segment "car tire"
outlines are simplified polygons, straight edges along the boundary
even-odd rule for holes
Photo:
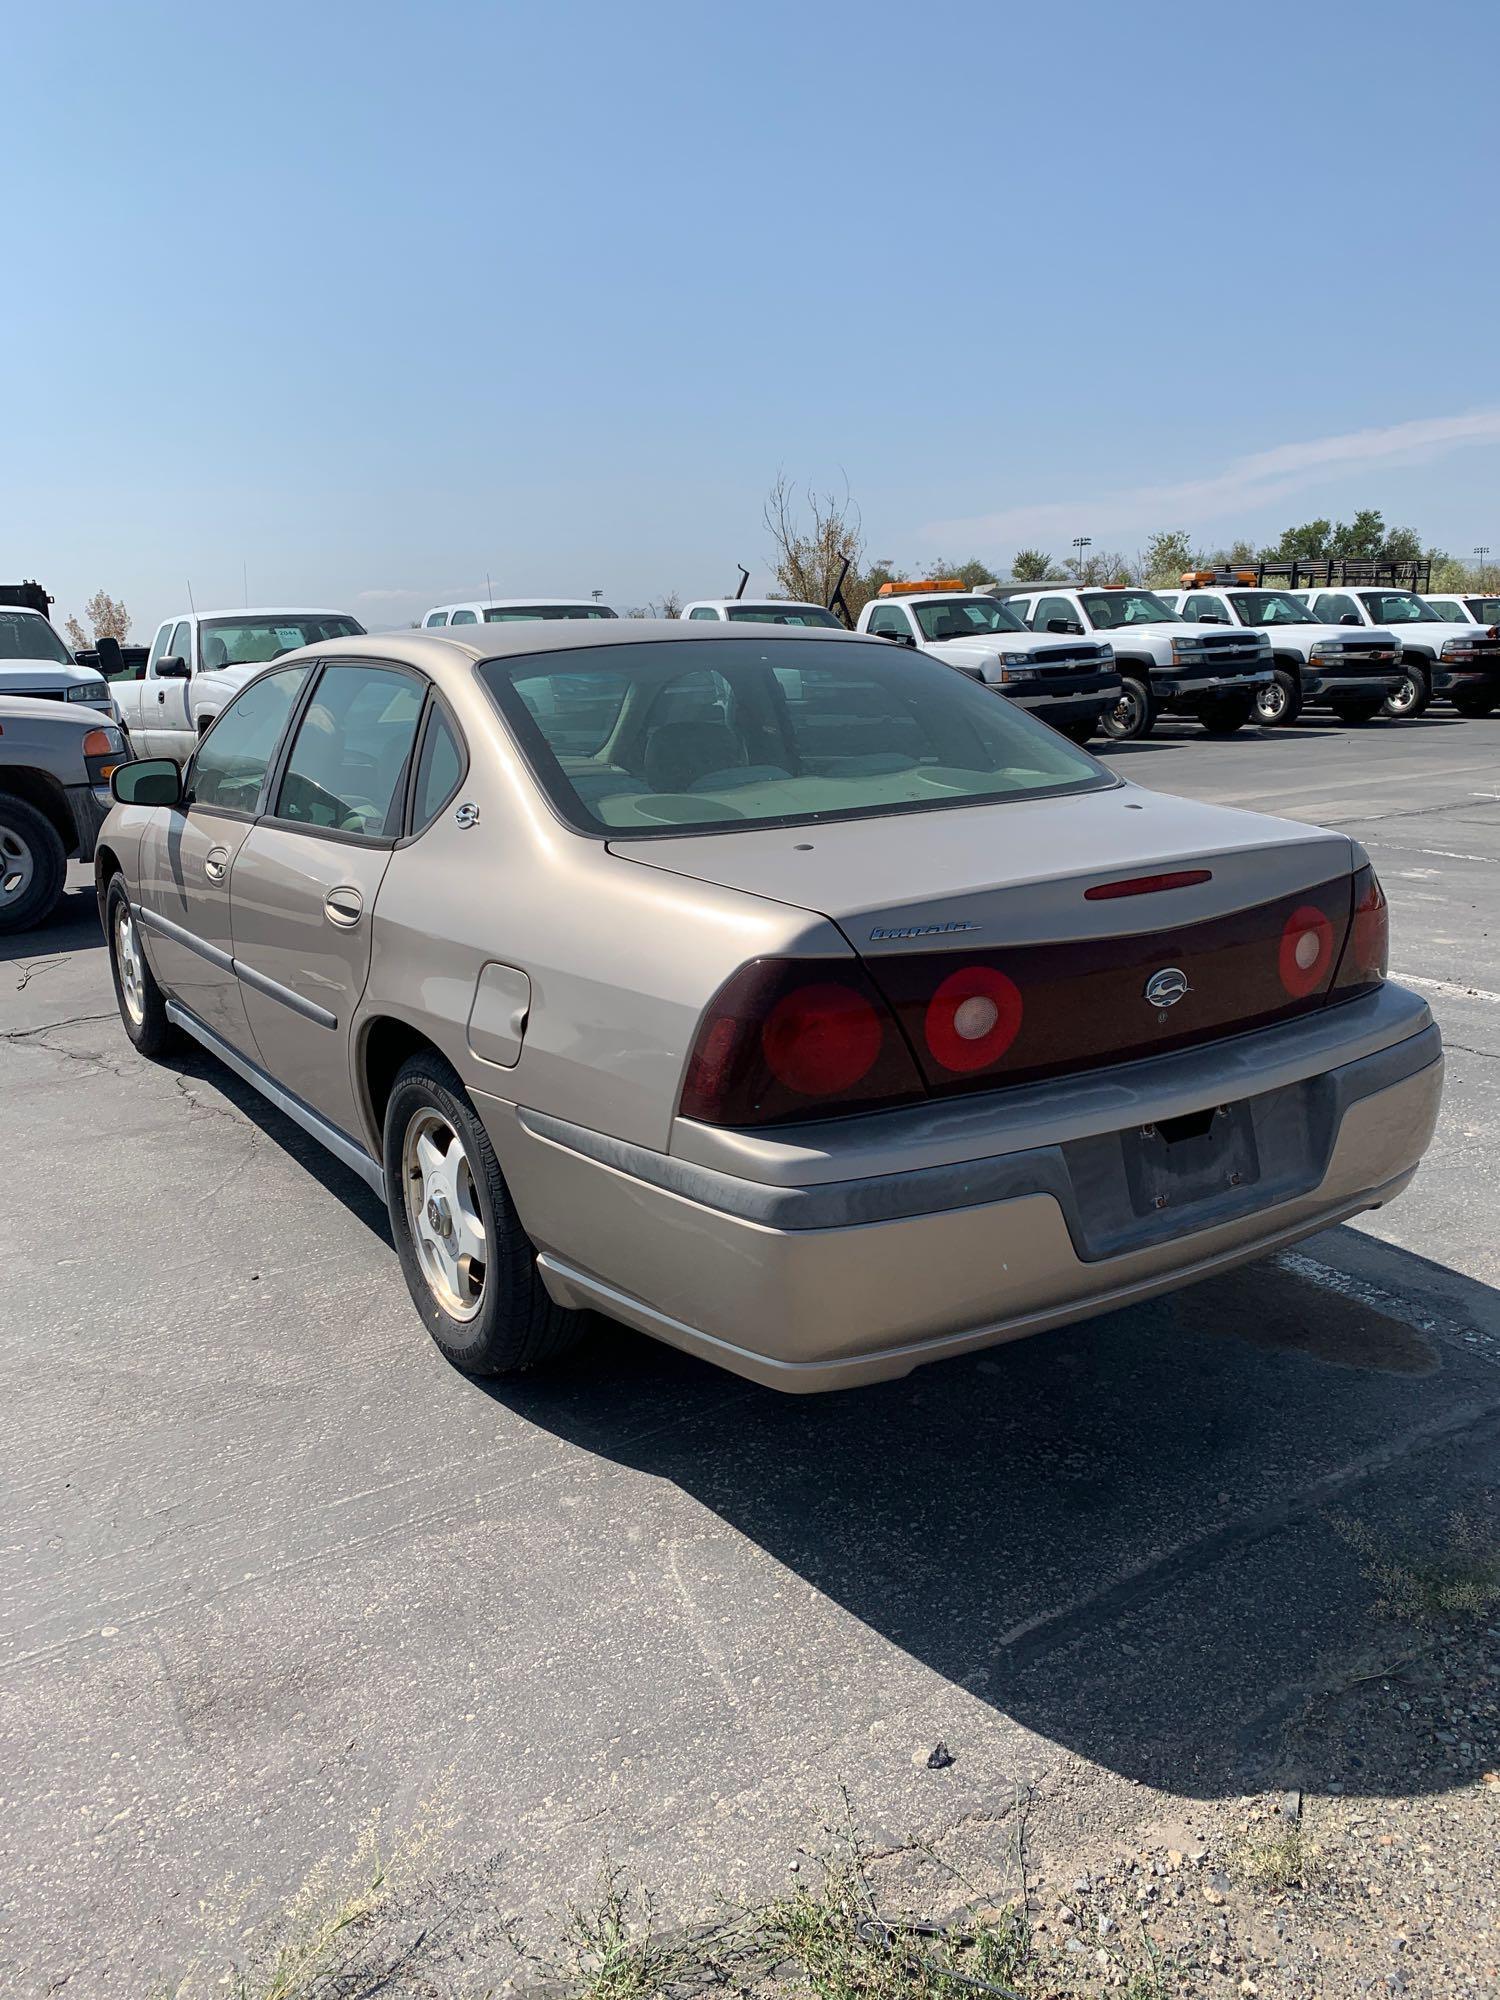
[[[46,920],[61,899],[66,881],[66,850],[52,822],[28,801],[0,792],[0,934],[33,928]]]
[[[1330,700],[1329,706],[1334,714],[1344,723],[1354,725],[1367,723],[1384,712],[1385,706],[1382,698],[1365,696]]]
[[[1383,705],[1385,714],[1398,719],[1413,719],[1425,713],[1432,699],[1430,679],[1423,666],[1414,664],[1402,668],[1403,680],[1385,700]]]
[[[418,1312],[443,1355],[463,1371],[492,1377],[517,1374],[563,1354],[580,1336],[583,1316],[552,1301],[537,1270],[535,1249],[522,1226],[488,1136],[454,1070],[434,1052],[411,1057],[396,1075],[384,1115],[383,1155],[390,1222],[404,1276]],[[485,1253],[482,1260],[464,1246],[477,1244]]]
[[[1074,720],[1059,725],[1060,732],[1070,740],[1081,747],[1086,747],[1100,728],[1100,718],[1096,717],[1086,721]]]
[[[104,904],[104,926],[116,999],[125,1033],[138,1053],[153,1060],[180,1045],[180,1033],[167,1017],[165,999],[144,954],[138,922],[121,875],[115,874],[110,881]]]
[[[1278,668],[1273,670],[1273,679],[1257,691],[1254,700],[1255,717],[1260,725],[1266,727],[1285,727],[1297,722],[1303,706],[1303,698],[1299,679],[1289,671]]]
[[[1500,694],[1491,693],[1459,692],[1452,696],[1452,705],[1461,716],[1471,719],[1480,719],[1491,715],[1500,703]]]
[[[1103,734],[1115,740],[1139,740],[1149,735],[1155,726],[1156,714],[1149,687],[1135,676],[1123,676],[1121,696],[1115,704],[1101,712],[1099,726]]]
[[[1235,733],[1257,716],[1256,699],[1253,692],[1214,698],[1204,702],[1198,711],[1198,718],[1205,732],[1213,737],[1224,737]]]

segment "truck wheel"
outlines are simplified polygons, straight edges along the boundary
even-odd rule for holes
[[[37,926],[49,916],[61,899],[66,879],[66,853],[61,839],[50,821],[27,801],[0,793],[0,934]]]
[[[1254,702],[1256,718],[1261,725],[1271,727],[1288,725],[1297,721],[1303,706],[1303,699],[1299,680],[1288,671],[1276,668],[1271,681],[1257,691]]]
[[[1155,725],[1156,715],[1149,688],[1139,678],[1123,677],[1121,694],[1115,704],[1101,713],[1100,727],[1105,735],[1117,740],[1134,740],[1143,738],[1150,734]]]
[[[1402,719],[1415,718],[1424,713],[1432,699],[1429,677],[1423,667],[1414,664],[1402,667],[1403,679],[1397,687],[1384,701],[1385,714]]]
[[[1477,719],[1489,716],[1500,703],[1500,694],[1474,691],[1461,691],[1452,695],[1452,704],[1459,714],[1467,718]]]
[[[389,1217],[404,1276],[418,1312],[444,1355],[464,1371],[486,1375],[517,1374],[566,1351],[580,1335],[581,1316],[552,1302],[537,1271],[535,1251],[520,1222],[489,1139],[455,1072],[435,1053],[411,1057],[397,1074],[385,1112],[383,1149]]]
[[[1331,698],[1329,705],[1335,715],[1346,724],[1361,724],[1369,722],[1383,711],[1384,703],[1381,697],[1360,697]]]
[[[164,998],[144,954],[137,922],[122,877],[117,874],[111,879],[105,900],[104,917],[114,989],[123,1026],[137,1052],[149,1058],[157,1058],[179,1044],[179,1032],[167,1017]]]
[[[1101,725],[1098,716],[1087,720],[1072,720],[1060,725],[1060,732],[1079,746],[1087,746]]]
[[[1256,700],[1254,694],[1233,694],[1209,699],[1198,709],[1198,716],[1205,732],[1211,736],[1220,737],[1234,734],[1256,715]]]

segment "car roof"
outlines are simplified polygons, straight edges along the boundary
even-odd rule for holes
[[[724,597],[690,600],[685,609],[704,607],[732,608],[736,607],[773,607],[781,609],[812,609],[822,611],[829,608],[812,600],[796,600],[759,595],[740,598]]]
[[[599,600],[589,597],[536,595],[504,598],[472,598],[431,606],[422,616],[427,617],[439,611],[451,611],[455,609],[493,609],[522,608],[533,605],[540,606],[578,605],[601,610],[611,609]]]
[[[724,622],[618,619],[592,621],[545,621],[476,627],[421,629],[343,638],[322,642],[279,657],[276,666],[309,654],[322,659],[374,658],[415,665],[433,674],[452,669],[456,662],[617,647],[652,642],[754,645],[772,643],[768,633],[752,637]],[[885,642],[839,629],[799,627],[786,629],[776,642],[788,645],[838,642],[885,647]]]
[[[273,617],[342,617],[355,618],[355,614],[341,608],[280,604],[260,607],[233,607],[220,610],[181,610],[167,615],[156,621],[157,627],[195,617],[200,621],[212,619],[247,619]]]

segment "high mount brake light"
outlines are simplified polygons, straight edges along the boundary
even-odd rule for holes
[[[1093,885],[1084,891],[1084,900],[1101,901],[1165,891],[1197,885],[1212,879],[1212,871],[1208,869],[1192,869],[1127,878]]]
[[[924,1097],[925,1089],[891,1010],[857,961],[755,960],[734,974],[710,1003],[696,1036],[679,1107],[681,1116],[708,1123],[744,1127],[890,1105]]]

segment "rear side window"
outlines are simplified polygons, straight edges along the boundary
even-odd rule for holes
[[[690,620],[695,621],[718,620],[719,613],[714,609],[706,606],[698,606],[690,614]]]
[[[233,698],[203,740],[194,760],[191,783],[193,804],[249,814],[255,811],[266,772],[294,703],[310,669],[300,665],[262,676]]]
[[[432,628],[445,626],[448,622],[448,613],[444,611],[437,611],[429,614],[425,622],[426,627]]]
[[[425,690],[415,677],[399,669],[363,663],[327,667],[298,726],[276,801],[275,816],[297,824],[369,836],[394,835],[399,829],[406,779]]]
[[[479,623],[477,615],[473,610],[460,609],[453,612],[449,621],[451,626],[471,625]]]
[[[413,803],[412,830],[416,834],[429,826],[453,795],[463,774],[465,763],[463,748],[443,709],[434,702],[419,755]]]

